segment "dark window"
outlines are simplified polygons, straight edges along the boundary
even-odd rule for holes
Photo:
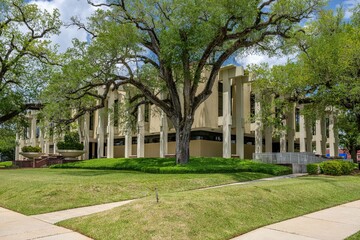
[[[326,118],[326,122],[325,120],[326,126],[326,137],[329,138],[329,129],[330,123],[329,118]]]
[[[144,113],[145,117],[144,115],[144,120],[145,122],[149,122],[150,107],[150,104],[145,104],[145,108]]]
[[[218,117],[223,116],[223,83],[219,82],[218,83]]]
[[[114,110],[113,108],[114,114],[114,125],[115,127],[119,125],[119,102],[120,101],[116,100],[114,102]]]
[[[94,115],[94,111],[91,111],[89,114],[89,130],[94,130],[94,120],[95,116]]]
[[[300,130],[300,109],[296,108],[295,113],[295,124],[296,132],[299,132]]]
[[[254,122],[255,118],[254,120],[255,114],[255,94],[251,93],[250,94],[250,112],[251,122]]]
[[[315,135],[316,133],[316,123],[314,122],[312,122],[312,135]]]

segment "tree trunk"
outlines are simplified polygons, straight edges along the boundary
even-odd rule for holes
[[[188,119],[178,126],[175,125],[176,133],[176,163],[179,164],[187,164],[190,156],[189,151],[190,140],[191,128],[193,122],[193,118],[189,119]]]

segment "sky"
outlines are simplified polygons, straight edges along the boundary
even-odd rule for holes
[[[65,23],[70,23],[70,19],[72,16],[76,16],[84,22],[95,10],[95,8],[89,5],[86,0],[29,0],[30,3],[35,3],[41,8],[46,10],[51,11],[55,8],[59,9],[61,16],[61,20]],[[87,41],[87,35],[85,31],[77,29],[77,28],[73,26],[71,27],[62,27],[60,36],[53,36],[51,40],[55,43],[59,45],[59,51],[63,52],[72,45],[71,42],[73,38],[77,38],[83,41]],[[246,67],[251,64],[258,64],[266,62],[270,65],[274,65],[285,64],[289,58],[293,58],[296,56],[289,56],[269,57],[265,55],[261,54],[251,54],[244,56],[239,56],[235,57],[234,61],[238,64]],[[351,15],[349,9],[350,9],[358,4],[360,4],[360,0],[330,0],[327,8],[332,9],[342,6],[345,11],[345,17],[350,19]]]

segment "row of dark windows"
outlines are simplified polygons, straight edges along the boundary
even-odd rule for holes
[[[212,141],[221,142],[223,141],[223,137],[222,133],[203,131],[192,131],[190,136],[190,140],[205,140]],[[145,136],[144,142],[147,143],[159,143],[160,141],[160,135],[152,135],[150,136]],[[114,139],[114,145],[116,146],[120,146],[125,145],[125,138],[120,138],[118,139]],[[254,139],[253,137],[249,137],[245,136],[244,139],[244,143],[253,145],[255,144]],[[174,133],[169,133],[168,136],[168,142],[175,142],[176,140],[176,134]],[[232,135],[231,138],[231,142],[234,143],[236,142],[236,135]],[[137,144],[137,138],[135,137],[133,138],[132,139],[132,144]]]

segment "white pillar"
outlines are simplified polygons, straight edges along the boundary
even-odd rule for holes
[[[226,158],[231,158],[231,127],[232,123],[231,110],[231,87],[230,80],[228,77],[227,72],[226,70],[223,74],[223,157]]]
[[[19,133],[16,133],[16,138],[15,153],[15,159],[13,160],[19,160],[20,144],[20,142]]]
[[[282,153],[287,152],[287,148],[286,133],[287,132],[285,128],[287,127],[286,124],[286,119],[283,119],[282,122],[282,127],[285,129],[281,129],[280,134],[280,152]]]
[[[89,159],[89,154],[90,156],[89,149],[90,149],[89,146],[90,142],[89,141],[89,119],[90,117],[88,111],[84,116],[84,140],[83,140],[85,152],[83,155],[83,160],[85,160]]]
[[[130,129],[128,129],[130,128],[126,129],[125,136],[125,158],[129,158],[132,154],[132,133]]]
[[[304,115],[300,115],[299,124],[300,129],[299,130],[299,136],[300,148],[300,152],[306,152],[307,150],[306,145],[306,141],[307,135],[306,128],[305,119]]]
[[[166,157],[165,156],[168,152],[168,128],[167,117],[164,111],[161,111],[160,129],[160,157],[162,158]]]
[[[236,81],[236,105],[235,103],[236,109],[236,154],[240,159],[244,159],[244,131],[245,133],[244,126],[244,89],[242,80],[238,78]]]
[[[316,153],[320,155],[325,155],[326,153],[326,125],[324,119],[324,117],[321,117],[321,119],[316,120]]]
[[[103,158],[104,156],[104,141],[105,143],[104,134],[104,109],[100,109],[99,111],[98,109],[98,118],[97,135],[97,145],[98,143],[97,150],[97,157],[99,158]]]
[[[291,106],[288,112],[287,117],[287,134],[288,148],[288,152],[294,152],[294,148],[295,130],[295,106]]]
[[[305,119],[305,123],[306,139],[306,150],[307,152],[311,152],[312,154],[313,150],[312,142],[313,138],[312,123],[313,122],[309,119]]]
[[[330,152],[330,156],[335,157],[339,156],[338,155],[338,133],[336,125],[336,118],[334,115],[334,113],[331,113],[329,117],[329,138]]]
[[[266,126],[264,130],[265,136],[265,152],[271,153],[272,151],[273,153],[272,144],[272,132],[273,130],[271,126]]]
[[[34,111],[31,111],[31,124],[30,141],[32,146],[37,146],[36,135],[37,126],[36,124],[37,120],[36,115]]]
[[[146,106],[142,105],[138,107],[138,111],[137,130],[137,158],[141,158],[144,157],[144,144],[145,136],[144,119],[145,111],[145,107]]]
[[[49,133],[47,128],[45,128],[43,132],[44,138],[44,153],[47,155],[49,155],[50,151],[50,142]]]
[[[256,93],[255,100],[255,140],[255,153],[262,153],[263,141],[262,130],[261,111],[261,104],[259,100],[260,96],[257,94]]]
[[[108,102],[108,115],[107,134],[107,158],[113,158],[114,140],[114,126],[112,116],[112,110],[114,106],[114,93],[112,92],[109,93]]]

